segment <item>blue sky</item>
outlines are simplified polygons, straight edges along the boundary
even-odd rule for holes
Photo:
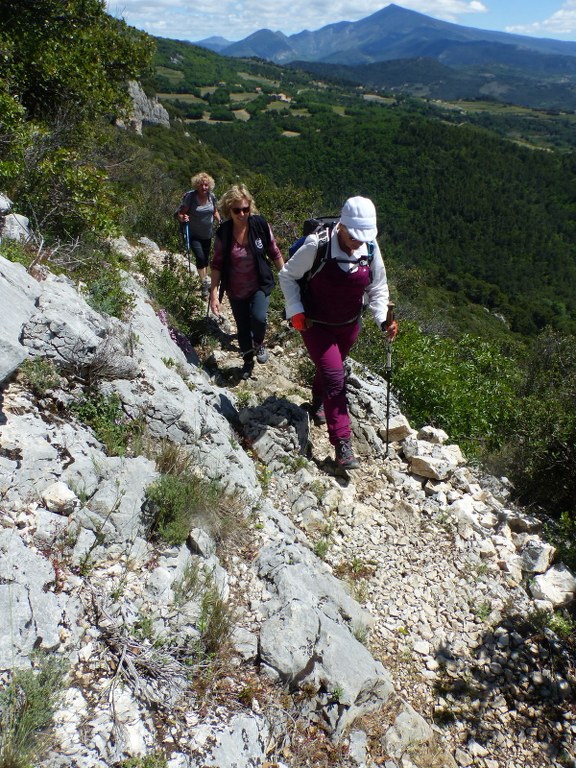
[[[262,28],[267,28],[290,35],[305,29],[314,30],[337,21],[357,21],[390,4],[381,0],[288,0],[277,2],[273,0],[107,0],[107,10],[113,15],[123,19],[129,24],[156,36],[185,40],[196,41],[212,36],[220,36],[232,41],[241,39]],[[470,27],[510,32],[519,34],[576,41],[576,0],[402,0],[396,4],[432,17]]]

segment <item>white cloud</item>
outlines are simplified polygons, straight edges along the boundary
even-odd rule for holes
[[[127,23],[153,35],[177,39],[197,40],[216,35],[232,40],[239,40],[260,29],[267,28],[290,35],[305,29],[316,30],[328,24],[343,20],[356,21],[366,17],[381,9],[385,3],[380,0],[290,0],[288,6],[268,0],[222,0],[218,3],[206,0],[107,0],[108,11],[115,16],[125,19]],[[462,14],[486,12],[484,4],[478,0],[402,0],[403,7],[448,21],[457,21]]]
[[[486,6],[479,0],[404,0],[401,4],[406,8],[447,21],[458,23],[462,23],[460,16],[472,13],[485,13],[487,10]]]
[[[544,37],[551,35],[555,36],[560,35],[574,35],[576,32],[576,0],[567,0],[561,8],[545,20],[528,25],[519,25],[506,27],[506,32]]]

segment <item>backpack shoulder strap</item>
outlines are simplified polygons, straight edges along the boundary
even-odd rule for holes
[[[332,230],[332,227],[328,226],[318,232],[318,237],[317,250],[312,267],[311,268],[308,275],[308,280],[318,273],[329,256]]]

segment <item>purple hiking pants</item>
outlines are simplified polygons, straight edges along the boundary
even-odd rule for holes
[[[309,354],[316,367],[312,388],[312,398],[313,404],[323,403],[325,412],[330,443],[335,446],[341,439],[349,440],[351,436],[351,428],[347,405],[344,361],[360,332],[360,321],[340,326],[331,326],[316,324],[301,334]]]

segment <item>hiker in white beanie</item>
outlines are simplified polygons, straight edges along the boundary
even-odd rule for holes
[[[316,424],[326,423],[330,441],[334,445],[336,465],[344,469],[353,469],[360,466],[351,445],[351,428],[347,405],[344,361],[360,332],[360,320],[365,299],[375,319],[389,339],[394,339],[398,329],[396,321],[389,317],[389,292],[384,264],[377,242],[377,219],[374,204],[368,198],[358,196],[347,199],[343,206],[339,222],[328,232],[316,232],[308,236],[302,245],[286,263],[278,275],[286,303],[286,315],[293,327],[300,331],[309,354],[316,367],[312,388],[311,414]],[[317,256],[320,252],[322,256],[319,264]]]

